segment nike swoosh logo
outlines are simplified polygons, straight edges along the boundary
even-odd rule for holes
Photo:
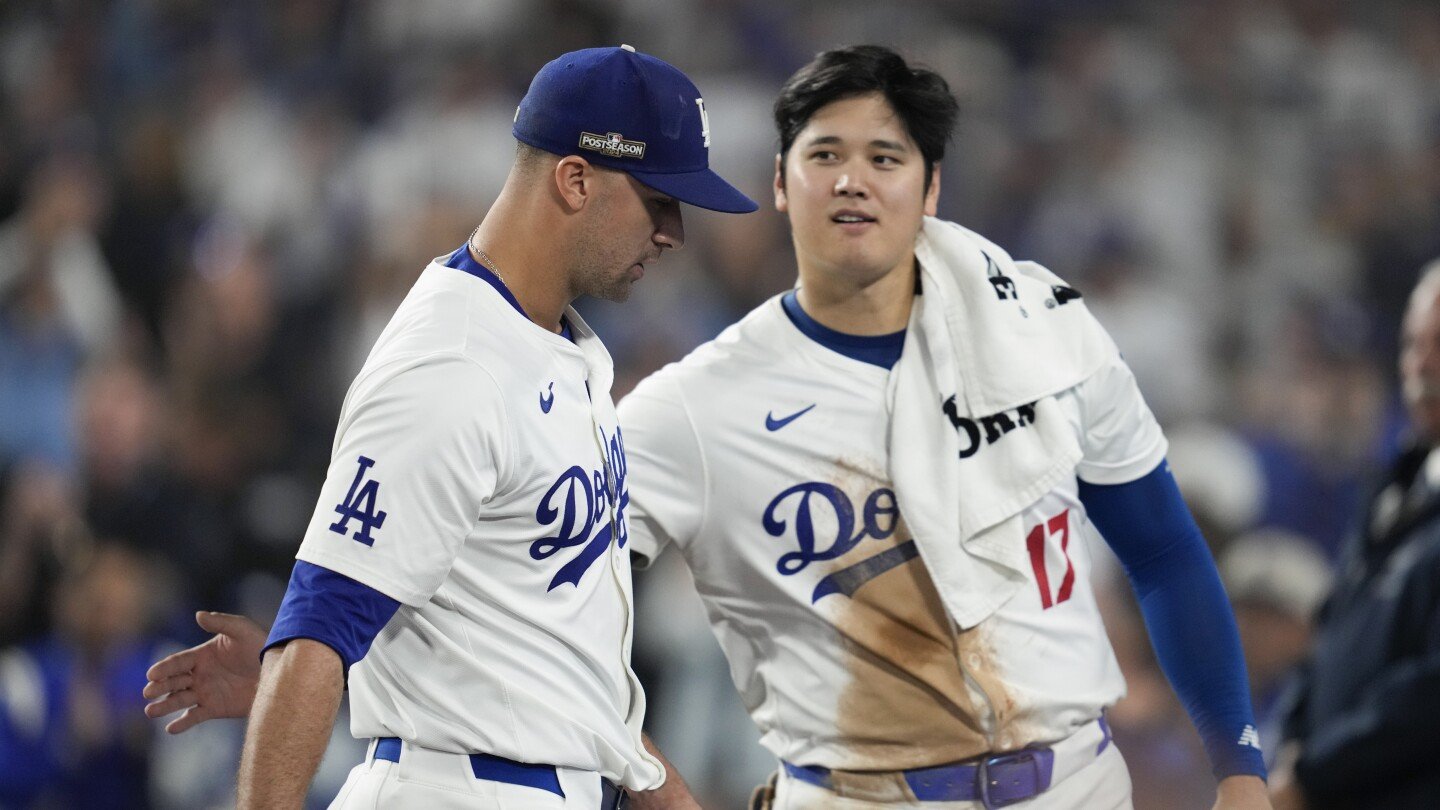
[[[791,415],[778,420],[773,416],[773,412],[767,413],[766,422],[766,429],[772,432],[779,430],[816,407],[817,402]]]
[[[542,412],[548,414],[551,410],[554,404],[553,385],[552,381],[549,386],[550,395],[547,397],[544,393],[540,394],[539,402]]]

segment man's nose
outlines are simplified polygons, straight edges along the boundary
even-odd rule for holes
[[[864,198],[869,195],[862,180],[856,173],[847,172],[841,174],[836,180],[833,191],[836,196],[848,196]]]

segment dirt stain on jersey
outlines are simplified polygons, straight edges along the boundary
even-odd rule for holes
[[[856,770],[894,770],[946,763],[980,756],[994,747],[986,728],[1003,727],[1015,704],[998,675],[984,625],[956,634],[923,561],[917,557],[866,582],[850,597],[838,594],[824,598],[825,608],[845,645],[851,679],[838,695],[838,736],[851,747]],[[911,539],[903,524],[895,536],[895,546]],[[861,553],[874,554],[885,550],[877,542]]]
[[[1016,703],[1001,680],[986,624],[957,633],[922,558],[915,557],[864,582],[850,595],[835,593],[822,597],[813,607],[828,619],[842,637],[850,679],[837,696],[837,738],[851,750],[852,770],[900,770],[974,758],[998,748],[1015,713]],[[827,478],[859,504],[878,487],[891,487],[881,469],[861,458],[830,459]],[[831,574],[910,542],[911,534],[901,515],[893,534],[883,540],[867,538],[843,557],[826,565]]]

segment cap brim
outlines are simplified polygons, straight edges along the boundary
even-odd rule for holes
[[[651,173],[629,170],[630,174],[641,183],[685,203],[710,210],[729,213],[749,213],[757,210],[759,205],[711,170],[707,168],[699,171],[678,173]]]

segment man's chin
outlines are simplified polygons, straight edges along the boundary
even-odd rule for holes
[[[886,249],[880,244],[862,244],[857,241],[847,244],[838,244],[825,251],[818,254],[822,262],[844,277],[858,280],[875,279],[885,275],[899,264],[904,257],[904,253]]]
[[[624,303],[631,297],[632,283],[628,280],[623,280],[615,284],[591,292],[590,297],[614,303]]]

